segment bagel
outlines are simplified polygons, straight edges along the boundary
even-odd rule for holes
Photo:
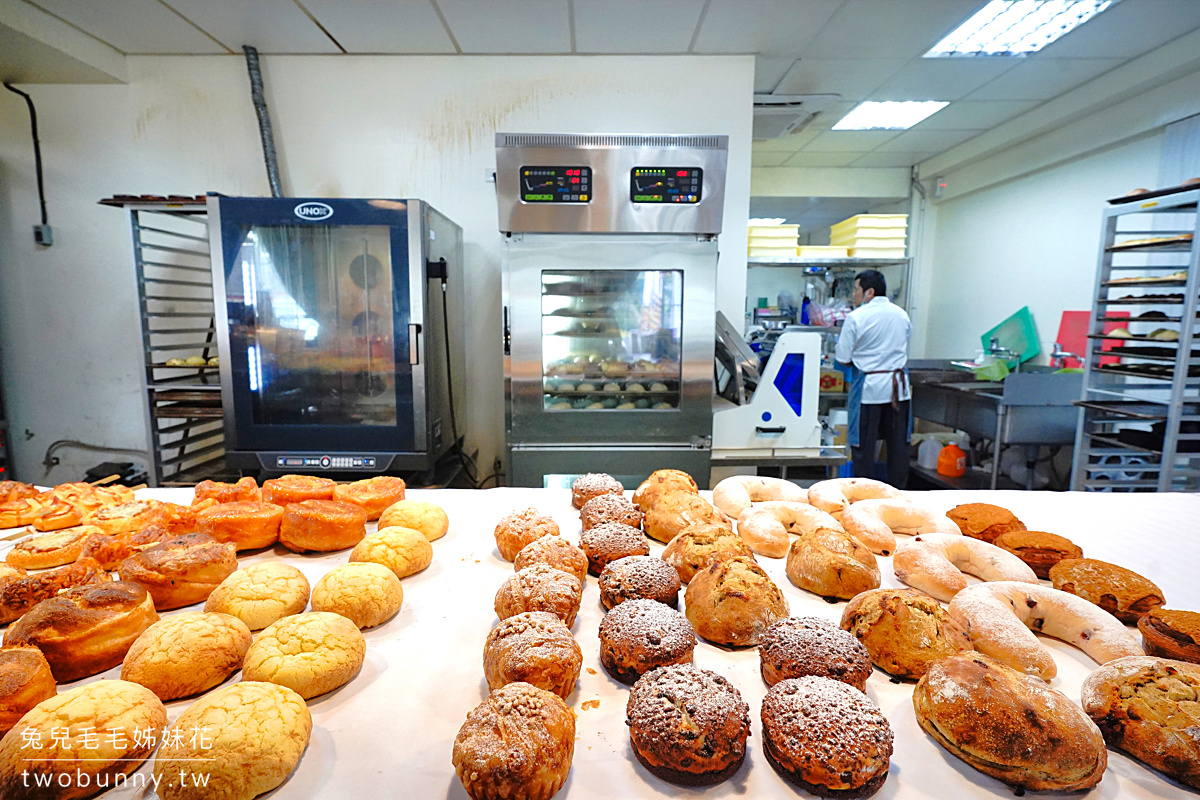
[[[765,501],[785,501],[807,503],[808,492],[790,481],[771,477],[749,476],[734,476],[720,481],[713,490],[713,504],[731,517],[736,518],[753,503]]]
[[[845,530],[877,554],[890,555],[896,550],[895,534],[915,535],[929,533],[961,534],[956,524],[939,512],[914,505],[906,500],[891,498],[862,500],[846,508],[842,515],[841,523]]]
[[[958,593],[949,604],[949,615],[966,629],[975,649],[1015,669],[1049,680],[1057,675],[1056,663],[1031,630],[1074,645],[1100,664],[1126,656],[1144,655],[1142,648],[1121,622],[1104,610],[1075,595],[1045,586],[1009,581],[997,581],[970,586]]]
[[[903,496],[899,490],[884,482],[867,478],[838,478],[818,482],[809,488],[807,498],[810,504],[833,515],[837,516],[851,504],[870,499],[894,498]]]
[[[905,584],[921,590],[942,601],[949,601],[968,585],[963,573],[974,575],[984,581],[1015,581],[1037,584],[1037,577],[1031,568],[1016,555],[985,541],[959,535],[934,533],[920,535],[913,539],[899,544],[894,554],[893,567],[897,578]]]
[[[755,504],[744,510],[738,518],[737,532],[754,552],[768,557],[781,558],[787,554],[790,543],[788,534],[827,528],[842,531],[842,525],[830,515],[803,502],[769,501]]]

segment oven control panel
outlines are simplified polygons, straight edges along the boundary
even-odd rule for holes
[[[592,197],[592,168],[585,166],[521,166],[520,171],[520,201],[527,203],[589,203]]]
[[[275,462],[276,469],[334,469],[338,470],[353,469],[375,470],[377,466],[377,457],[341,453],[336,455],[281,455],[276,457]]]
[[[630,173],[630,201],[634,203],[652,203],[656,204],[669,203],[694,204],[701,202],[703,188],[703,169],[696,167],[634,167]]]

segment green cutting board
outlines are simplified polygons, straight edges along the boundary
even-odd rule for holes
[[[1020,363],[1028,361],[1040,353],[1040,346],[1033,317],[1027,305],[981,336],[982,349],[986,352],[992,337],[996,337],[1000,345],[1020,354]]]

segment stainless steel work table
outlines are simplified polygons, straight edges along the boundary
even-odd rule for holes
[[[452,742],[466,714],[488,694],[482,671],[482,647],[494,623],[493,596],[513,568],[497,554],[492,533],[496,521],[511,510],[534,506],[555,517],[567,538],[578,541],[579,522],[566,490],[499,489],[412,491],[409,496],[442,504],[452,521],[448,535],[434,543],[434,562],[426,571],[404,580],[404,606],[395,618],[365,633],[368,647],[362,672],[343,688],[309,701],[315,728],[298,770],[270,798],[466,798],[450,764]],[[1195,564],[1200,495],[1100,494],[1021,492],[911,492],[913,500],[943,511],[963,502],[988,501],[1010,508],[1030,527],[1061,533],[1080,544],[1087,555],[1118,563],[1146,575],[1161,587],[1170,607],[1200,609]],[[585,671],[568,702],[578,715],[573,771],[558,798],[700,797],[701,791],[675,787],[649,775],[631,754],[624,718],[627,687],[609,678],[599,663],[597,631],[603,614],[595,579],[589,576],[573,631],[583,650]],[[951,756],[918,727],[911,705],[912,683],[894,684],[878,669],[868,681],[867,694],[886,714],[896,736],[890,774],[877,798],[1012,798],[1012,790]],[[782,781],[763,758],[759,711],[764,692],[756,649],[730,651],[701,642],[695,650],[695,664],[722,673],[740,690],[751,709],[752,731],[746,763],[730,781],[702,792],[705,797],[793,798],[806,796]],[[1096,798],[1166,798],[1195,796],[1118,751],[1110,751],[1108,770],[1101,784],[1085,796]],[[759,558],[790,602],[792,614],[839,619],[846,603],[832,605],[795,587],[785,578],[783,559]],[[1051,684],[1078,702],[1081,681],[1097,666],[1081,652],[1055,640],[1042,639],[1053,652],[1060,674]],[[347,562],[348,551],[303,557],[278,548],[241,556],[242,565],[277,559],[299,567],[313,583],[332,567]],[[190,489],[144,490],[137,495],[188,502]],[[880,558],[883,586],[899,586],[888,558]],[[145,798],[154,794],[133,788],[111,792],[108,797]],[[166,704],[173,721],[192,701]],[[117,668],[86,680],[119,677]],[[148,775],[152,764],[146,762],[137,774]]]

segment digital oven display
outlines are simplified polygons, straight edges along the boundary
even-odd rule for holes
[[[631,170],[630,185],[630,200],[635,203],[670,203],[693,204],[700,202],[703,188],[703,172],[702,168],[686,167],[636,167]]]
[[[589,203],[592,196],[592,172],[591,167],[523,166],[520,171],[520,198],[524,203]]]

